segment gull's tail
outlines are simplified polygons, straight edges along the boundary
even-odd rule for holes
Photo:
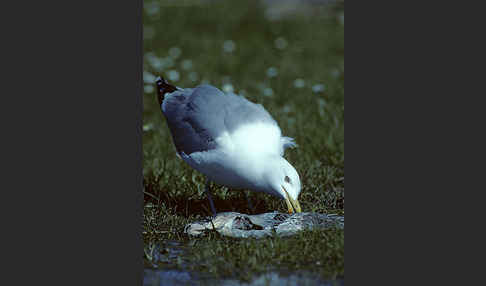
[[[163,78],[159,76],[156,80],[156,81],[158,96],[159,105],[161,105],[164,99],[164,97],[166,93],[170,93],[178,89],[174,86],[170,84]]]

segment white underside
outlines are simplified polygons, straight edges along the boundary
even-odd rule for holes
[[[225,132],[219,137],[215,139],[218,148],[208,151],[196,152],[189,155],[183,154],[181,156],[185,162],[195,169],[207,176],[209,179],[219,184],[238,189],[252,189],[256,191],[262,191],[263,186],[259,185],[261,181],[261,175],[262,161],[268,155],[280,155],[283,150],[280,128],[276,124],[255,123],[244,125],[231,133]]]

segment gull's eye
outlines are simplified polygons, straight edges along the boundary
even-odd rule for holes
[[[287,176],[285,176],[285,182],[290,183],[290,178]]]

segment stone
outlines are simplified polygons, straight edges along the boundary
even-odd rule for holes
[[[191,223],[185,226],[184,232],[191,236],[200,236],[209,231],[216,231],[222,235],[237,238],[260,238],[277,235],[280,236],[289,236],[294,235],[303,230],[309,230],[317,228],[322,229],[334,227],[344,229],[344,217],[332,214],[308,213],[310,212],[289,214],[275,212],[252,215],[243,214],[235,212],[224,212],[217,214],[213,219],[208,218],[204,220]]]

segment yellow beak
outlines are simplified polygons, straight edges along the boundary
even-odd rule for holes
[[[289,214],[291,214],[295,212],[298,213],[302,212],[301,211],[300,202],[299,204],[298,200],[293,200],[289,195],[285,189],[286,188],[282,187],[285,193],[286,197],[285,196],[285,201],[287,205]]]

